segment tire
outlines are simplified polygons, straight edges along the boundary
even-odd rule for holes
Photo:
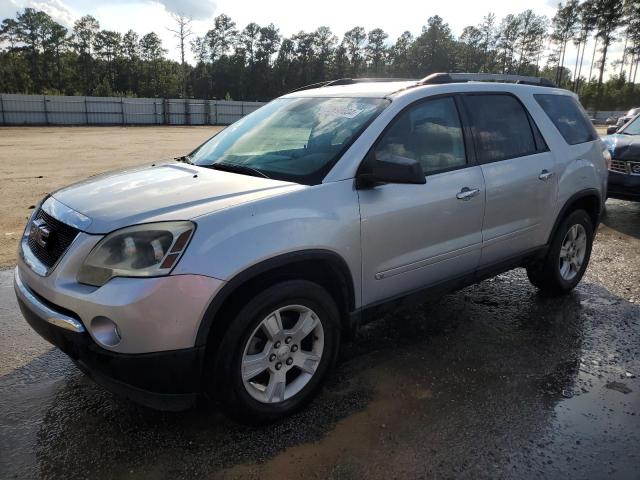
[[[545,257],[537,262],[527,267],[527,274],[531,283],[543,292],[557,295],[569,292],[579,283],[587,268],[591,253],[594,234],[593,222],[585,210],[575,210],[565,217],[555,233],[548,251]],[[571,243],[571,231],[579,239]],[[584,235],[584,247],[578,247],[583,244],[580,239]],[[570,248],[562,248],[568,244]],[[568,258],[572,258],[571,262]]]
[[[210,392],[221,401],[222,407],[229,416],[242,423],[257,424],[273,422],[294,413],[309,402],[317,394],[328,372],[336,360],[340,342],[340,314],[335,302],[327,291],[311,281],[294,280],[276,284],[262,291],[249,300],[238,312],[226,332],[215,356],[215,361],[207,363],[213,371],[206,373]],[[278,331],[275,311],[279,316],[282,328]],[[306,336],[306,331],[313,327]]]

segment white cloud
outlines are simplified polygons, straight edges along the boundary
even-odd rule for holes
[[[10,18],[15,16],[16,12],[22,8],[22,2],[14,0],[4,0],[0,2],[0,21],[6,18]]]
[[[37,1],[31,2],[30,7],[43,11],[49,15],[59,23],[69,28],[72,27],[74,22],[78,15],[60,0],[46,0],[42,1]]]
[[[72,27],[73,23],[78,16],[78,14],[64,2],[60,0],[0,0],[0,19],[15,17],[17,13],[27,7],[43,11],[49,15],[55,20],[66,27]]]
[[[215,11],[216,5],[213,0],[152,0],[163,5],[170,13],[183,14],[196,20],[203,20],[211,17]]]

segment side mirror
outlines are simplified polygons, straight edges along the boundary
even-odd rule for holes
[[[606,131],[607,135],[609,135],[617,133],[618,129],[618,127],[616,126],[609,126]]]
[[[356,180],[356,188],[362,189],[367,188],[371,188],[384,183],[411,184],[426,184],[426,179],[421,164],[416,160],[396,155],[392,155],[384,159],[377,159],[374,152],[371,152],[365,160]]]

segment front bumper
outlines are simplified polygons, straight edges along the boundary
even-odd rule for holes
[[[640,175],[631,175],[610,171],[609,170],[608,191],[608,197],[611,198],[634,201],[640,201]]]
[[[177,350],[140,354],[125,354],[109,351],[97,345],[77,316],[48,302],[33,291],[23,282],[17,267],[14,278],[14,287],[19,306],[26,320],[38,334],[68,355],[81,370],[107,389],[143,405],[162,410],[182,410],[195,405],[200,391],[200,380],[204,351],[204,347],[195,347]]]
[[[174,275],[152,278],[114,278],[99,288],[78,283],[76,278],[83,261],[95,245],[102,237],[80,233],[69,249],[62,257],[55,268],[44,276],[29,266],[22,254],[18,261],[18,270],[23,283],[40,298],[57,306],[57,310],[72,312],[93,339],[101,346],[113,352],[135,354],[185,349],[195,346],[198,331],[202,319],[213,298],[224,284],[221,280],[201,275]],[[116,344],[105,344],[100,342],[96,321],[104,318],[109,319],[117,325],[121,340]]]

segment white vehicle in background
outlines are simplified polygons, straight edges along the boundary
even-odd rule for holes
[[[617,131],[618,128],[619,129],[632,119],[637,115],[640,113],[640,107],[636,108],[633,108],[628,111],[626,115],[619,117],[615,125]],[[609,132],[610,131],[606,132],[609,134],[611,133],[615,133],[615,131]]]

